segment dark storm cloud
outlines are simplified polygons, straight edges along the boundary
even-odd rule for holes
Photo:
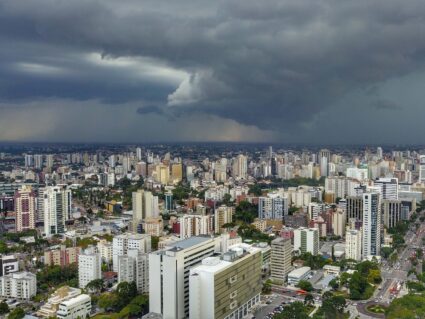
[[[391,111],[392,110],[400,110],[402,109],[401,106],[392,101],[383,99],[381,99],[373,101],[372,106],[373,107],[378,110],[383,110],[383,111],[387,110]]]
[[[277,0],[265,1],[243,0],[211,1],[191,0],[162,2],[154,1],[110,1],[62,0],[0,1],[0,98],[4,100],[37,97],[56,97],[80,100],[95,98],[106,103],[120,103],[135,100],[145,101],[146,105],[168,104],[168,109],[147,107],[139,109],[138,113],[174,114],[207,113],[265,129],[287,132],[313,120],[315,116],[352,90],[368,90],[381,82],[423,69],[425,60],[425,1],[365,0],[350,1],[328,0]],[[167,82],[167,76],[152,80],[153,72],[139,78],[131,72],[132,68],[106,67],[81,58],[95,52],[111,62],[120,58],[143,59],[137,65],[161,65],[161,70],[168,68],[185,72],[189,75]],[[373,107],[383,110],[395,109],[387,100],[377,97]]]

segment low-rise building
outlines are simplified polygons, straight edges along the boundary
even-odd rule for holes
[[[81,248],[79,247],[67,247],[63,245],[59,247],[61,248],[45,251],[44,256],[44,264],[48,266],[56,265],[63,267],[77,262],[77,257],[80,252]]]
[[[288,284],[291,285],[296,285],[302,280],[306,280],[310,276],[312,272],[310,267],[302,267],[291,271],[288,275]]]
[[[91,309],[91,297],[86,294],[82,294],[78,296],[62,302],[59,306],[59,310],[57,312],[57,317],[60,319],[70,319],[85,318],[90,315]]]
[[[44,305],[38,310],[37,315],[39,317],[49,318],[50,317],[56,317],[59,309],[59,305],[64,301],[74,298],[81,295],[81,289],[71,287],[67,286],[63,286],[55,291]]]

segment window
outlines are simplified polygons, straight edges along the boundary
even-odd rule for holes
[[[232,284],[236,282],[237,280],[237,275],[235,275],[229,278],[229,283]]]
[[[231,298],[229,299],[232,299],[236,297],[237,295],[237,291],[235,291],[231,293],[229,297]]]

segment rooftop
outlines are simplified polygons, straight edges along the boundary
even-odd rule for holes
[[[172,243],[168,246],[173,250],[180,250],[189,248],[194,246],[208,241],[211,240],[211,236],[193,236],[193,237]]]

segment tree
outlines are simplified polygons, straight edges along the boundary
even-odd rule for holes
[[[329,286],[333,288],[331,289],[337,290],[339,287],[339,283],[337,279],[335,278],[333,279],[329,282]]]
[[[99,307],[106,310],[111,308],[112,309],[116,309],[118,305],[118,296],[114,293],[103,293],[99,298],[97,303]]]
[[[126,306],[137,294],[137,287],[135,282],[134,281],[130,283],[126,282],[122,282],[118,284],[116,294],[117,292],[119,306],[122,307]]]
[[[305,295],[304,301],[304,305],[308,306],[312,306],[314,303],[314,298],[312,294],[309,293]]]
[[[8,304],[5,302],[1,302],[0,305],[0,315],[3,314],[5,314],[9,312],[10,310]]]
[[[371,269],[368,274],[367,278],[369,283],[376,284],[378,284],[382,282],[381,274],[379,269]]]
[[[297,301],[285,307],[282,313],[278,314],[273,317],[275,319],[308,319],[309,317],[307,313],[307,310],[303,303]]]
[[[7,318],[10,319],[20,319],[24,317],[25,315],[25,313],[23,309],[19,307],[16,308],[10,312]]]
[[[272,291],[272,282],[269,278],[268,280],[264,282],[262,290],[263,293],[268,294]]]
[[[253,222],[254,220],[258,215],[258,211],[257,206],[247,201],[241,201],[236,207],[234,217],[236,221],[241,221],[249,224]]]
[[[309,281],[305,280],[300,280],[298,284],[297,283],[297,287],[298,287],[303,290],[307,291],[311,291],[313,290],[313,286],[312,285]]]
[[[104,283],[103,279],[96,279],[91,281],[86,285],[86,289],[91,291],[98,292],[102,291],[102,290],[104,287]]]

